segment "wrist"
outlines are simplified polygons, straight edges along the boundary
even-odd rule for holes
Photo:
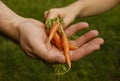
[[[19,16],[15,18],[11,21],[10,32],[8,33],[12,33],[8,35],[13,39],[17,41],[19,41],[19,26],[22,22],[26,21],[26,18],[24,18]]]
[[[16,40],[17,42],[19,37],[18,28],[20,26],[18,26],[21,22],[25,21],[25,18],[23,18],[15,14],[15,15],[12,16],[12,15],[9,17],[2,17],[0,20],[0,24],[1,22],[0,27],[0,32],[8,37],[11,37],[9,38]]]
[[[0,33],[5,35],[13,39],[17,40],[18,33],[17,30],[17,25],[25,19],[25,18],[20,17],[20,16],[15,13],[0,1]]]
[[[0,33],[5,35],[13,39],[18,40],[18,26],[17,25],[25,20],[26,19],[20,16],[15,13],[9,8],[0,1]]]
[[[67,11],[70,10],[72,14],[76,17],[82,17],[82,12],[84,12],[84,10],[85,10],[87,6],[86,7],[86,2],[83,0],[77,0],[77,1],[73,3],[66,7],[65,8]]]

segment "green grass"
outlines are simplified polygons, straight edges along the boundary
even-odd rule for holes
[[[25,54],[17,44],[3,36],[0,36],[0,81],[120,81],[120,39],[119,35],[120,27],[120,6],[117,6],[117,7],[106,13],[97,16],[78,19],[77,19],[72,23],[75,23],[81,21],[85,21],[89,22],[90,26],[90,28],[77,33],[76,32],[76,37],[79,36],[89,30],[94,29],[98,30],[100,33],[100,37],[104,38],[105,39],[105,43],[101,48],[99,51],[96,51],[90,55],[74,63],[73,62],[72,69],[68,73],[63,76],[55,77],[56,76],[51,76],[51,73],[53,73],[53,68],[49,65],[40,60],[38,60],[32,59],[25,55]],[[3,0],[3,1],[6,5],[18,14],[25,17],[30,17],[36,19],[37,19],[43,22],[43,13],[47,10],[54,7],[61,7],[69,4],[75,1],[73,0]]]

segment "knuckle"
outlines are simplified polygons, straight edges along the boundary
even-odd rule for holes
[[[49,10],[50,12],[58,10],[57,8],[54,8]]]
[[[45,15],[49,12],[47,11],[45,11],[44,14]]]
[[[96,45],[96,50],[99,50],[100,49],[100,45]]]
[[[100,33],[96,30],[92,30],[91,32],[94,36],[98,36],[99,34]]]

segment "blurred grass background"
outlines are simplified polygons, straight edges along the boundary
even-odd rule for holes
[[[74,38],[81,35],[89,30],[95,29],[99,31],[100,33],[100,37],[104,38],[105,42],[105,43],[101,48],[99,51],[96,51],[90,55],[74,63],[73,62],[72,69],[68,73],[63,76],[55,77],[56,76],[51,76],[51,73],[53,73],[53,68],[49,65],[39,60],[32,59],[25,55],[25,53],[21,50],[19,46],[5,37],[4,36],[0,36],[0,81],[120,81],[120,37],[119,33],[120,29],[120,6],[117,6],[117,7],[103,14],[96,16],[76,19],[73,23],[84,21],[88,22],[90,24],[90,28],[77,33],[72,37]],[[76,0],[3,0],[4,3],[15,12],[20,15],[26,17],[30,17],[39,20],[43,22],[44,21],[43,16],[44,12],[49,9],[51,8],[58,7],[62,7],[71,3],[75,1]]]

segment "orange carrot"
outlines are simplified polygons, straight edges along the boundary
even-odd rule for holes
[[[62,42],[64,53],[65,59],[70,69],[71,67],[71,63],[69,50],[69,46],[68,43],[69,45],[67,37],[64,33],[62,36]]]
[[[60,23],[57,22],[54,24],[53,25],[50,29],[49,33],[49,37],[47,42],[49,43],[52,39],[54,35],[54,33],[58,30]]]
[[[78,47],[74,45],[69,41],[69,49],[72,50],[78,49]]]
[[[60,35],[56,32],[55,33],[53,37],[54,44],[61,50],[62,48]]]

